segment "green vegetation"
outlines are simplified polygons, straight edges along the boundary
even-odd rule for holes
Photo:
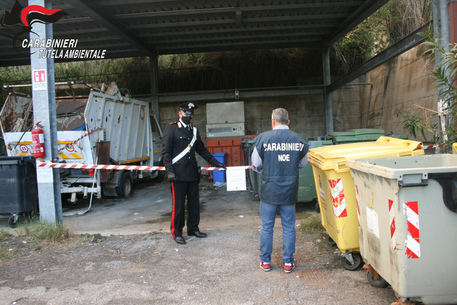
[[[413,136],[413,138],[418,138],[418,135],[422,136],[425,142],[427,142],[426,132],[428,129],[428,123],[422,118],[420,118],[416,115],[409,114],[405,114],[402,118],[403,122],[403,129]]]
[[[421,27],[432,19],[432,4],[431,0],[418,1],[404,0],[390,0],[389,2],[349,33],[342,39],[333,45],[331,49],[332,80],[347,73],[363,64],[367,60],[380,53],[409,34]]]
[[[58,243],[66,241],[70,235],[68,228],[59,223],[55,224],[51,224],[44,221],[32,221],[24,226],[19,228],[19,236],[28,236],[32,242],[39,243],[45,242],[46,243]]]
[[[5,230],[0,230],[0,263],[4,262],[13,257],[15,253],[24,248],[35,251],[38,251],[50,244],[59,244],[67,242],[70,236],[69,229],[61,224],[54,225],[32,218],[32,219],[16,229],[14,235],[9,233]]]
[[[431,26],[423,35],[427,40],[423,43],[426,47],[425,55],[431,56],[436,63],[436,69],[432,74],[435,80],[436,86],[439,92],[439,97],[442,102],[442,110],[439,112],[429,109],[424,109],[425,115],[421,116],[414,114],[407,114],[403,116],[404,129],[415,137],[419,132],[427,142],[425,134],[428,132],[432,134],[432,142],[438,145],[445,145],[438,151],[441,153],[450,153],[452,150],[452,145],[455,141],[457,134],[455,127],[455,123],[457,116],[457,110],[456,99],[457,89],[456,85],[457,77],[457,44],[451,45],[445,45],[439,40],[434,37]]]
[[[320,214],[308,213],[304,213],[302,214],[298,214],[299,218],[298,220],[299,224],[299,230],[305,233],[324,233],[325,231],[321,223],[321,218]]]
[[[9,240],[12,236],[7,232],[4,230],[0,230],[0,263],[6,260],[10,255],[14,254],[13,249],[3,246],[3,244],[4,242]]]

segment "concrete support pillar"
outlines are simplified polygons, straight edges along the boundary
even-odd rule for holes
[[[324,112],[326,131],[327,134],[333,132],[333,121],[332,100],[332,93],[327,91],[327,87],[331,84],[330,59],[329,54],[329,47],[324,47],[322,52],[323,62],[323,69],[324,91]]]
[[[35,123],[39,122],[43,126],[46,156],[43,160],[48,161],[55,160],[58,156],[56,112],[55,89],[54,60],[50,58],[40,58],[40,54],[39,49],[31,48],[31,62],[33,110]],[[62,208],[60,188],[60,177],[58,169],[42,168],[37,168],[37,178],[38,186],[40,219],[49,223],[54,224],[62,222]],[[30,33],[30,39],[53,39],[52,23],[43,23],[37,22],[33,24],[33,33]],[[37,5],[52,9],[52,0],[29,0],[27,5]]]

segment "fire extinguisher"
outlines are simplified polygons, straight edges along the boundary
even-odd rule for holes
[[[46,156],[45,149],[44,138],[42,126],[39,123],[41,122],[37,122],[34,127],[31,131],[32,135],[32,141],[34,156],[36,158],[43,158]]]

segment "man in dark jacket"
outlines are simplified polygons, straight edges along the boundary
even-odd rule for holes
[[[260,214],[262,221],[262,226],[260,232],[260,267],[265,271],[271,271],[271,256],[273,244],[273,231],[276,213],[279,209],[281,216],[281,223],[283,230],[283,253],[282,257],[284,270],[287,274],[295,268],[294,257],[296,237],[295,226],[296,217],[295,206],[298,188],[299,168],[306,166],[307,162],[307,153],[309,148],[307,139],[290,130],[288,126],[290,122],[287,110],[282,108],[278,108],[272,111],[272,130],[262,133],[255,139],[254,148],[251,158],[254,170],[262,173],[260,197]]]
[[[171,185],[172,198],[173,202],[171,220],[171,232],[174,239],[178,244],[187,244],[182,235],[183,228],[185,223],[185,202],[187,196],[187,230],[188,236],[195,236],[202,239],[208,235],[199,231],[200,214],[199,199],[199,189],[198,185],[199,181],[200,171],[195,155],[195,151],[213,166],[226,168],[226,166],[215,159],[203,144],[200,134],[197,128],[191,124],[191,119],[193,118],[194,110],[199,107],[194,103],[188,102],[180,105],[179,120],[168,125],[163,134],[163,161],[168,175],[168,179]]]

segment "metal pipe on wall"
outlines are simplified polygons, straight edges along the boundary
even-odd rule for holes
[[[449,9],[450,9],[448,0],[432,0],[433,10],[433,15],[434,37],[437,42],[443,47],[445,52],[450,52],[451,48],[450,24],[449,15]],[[440,86],[437,88],[439,101],[437,102],[443,101],[447,102],[452,101],[453,97],[446,93],[447,89]],[[436,65],[437,70],[442,63],[443,54],[436,52],[436,60],[435,58]],[[452,66],[451,69],[443,69],[444,72],[450,83],[452,83],[452,78],[451,74]],[[447,116],[448,122],[445,123],[450,126],[451,126],[455,123],[451,121],[452,117],[449,115]],[[446,108],[447,108],[453,104],[448,104]]]
[[[327,92],[327,90],[324,90],[324,113],[326,132],[327,134],[333,132],[333,123],[332,92]],[[329,52],[329,48],[325,47],[322,51],[323,65],[323,72],[324,86],[326,87],[330,85],[331,83],[330,59]]]

